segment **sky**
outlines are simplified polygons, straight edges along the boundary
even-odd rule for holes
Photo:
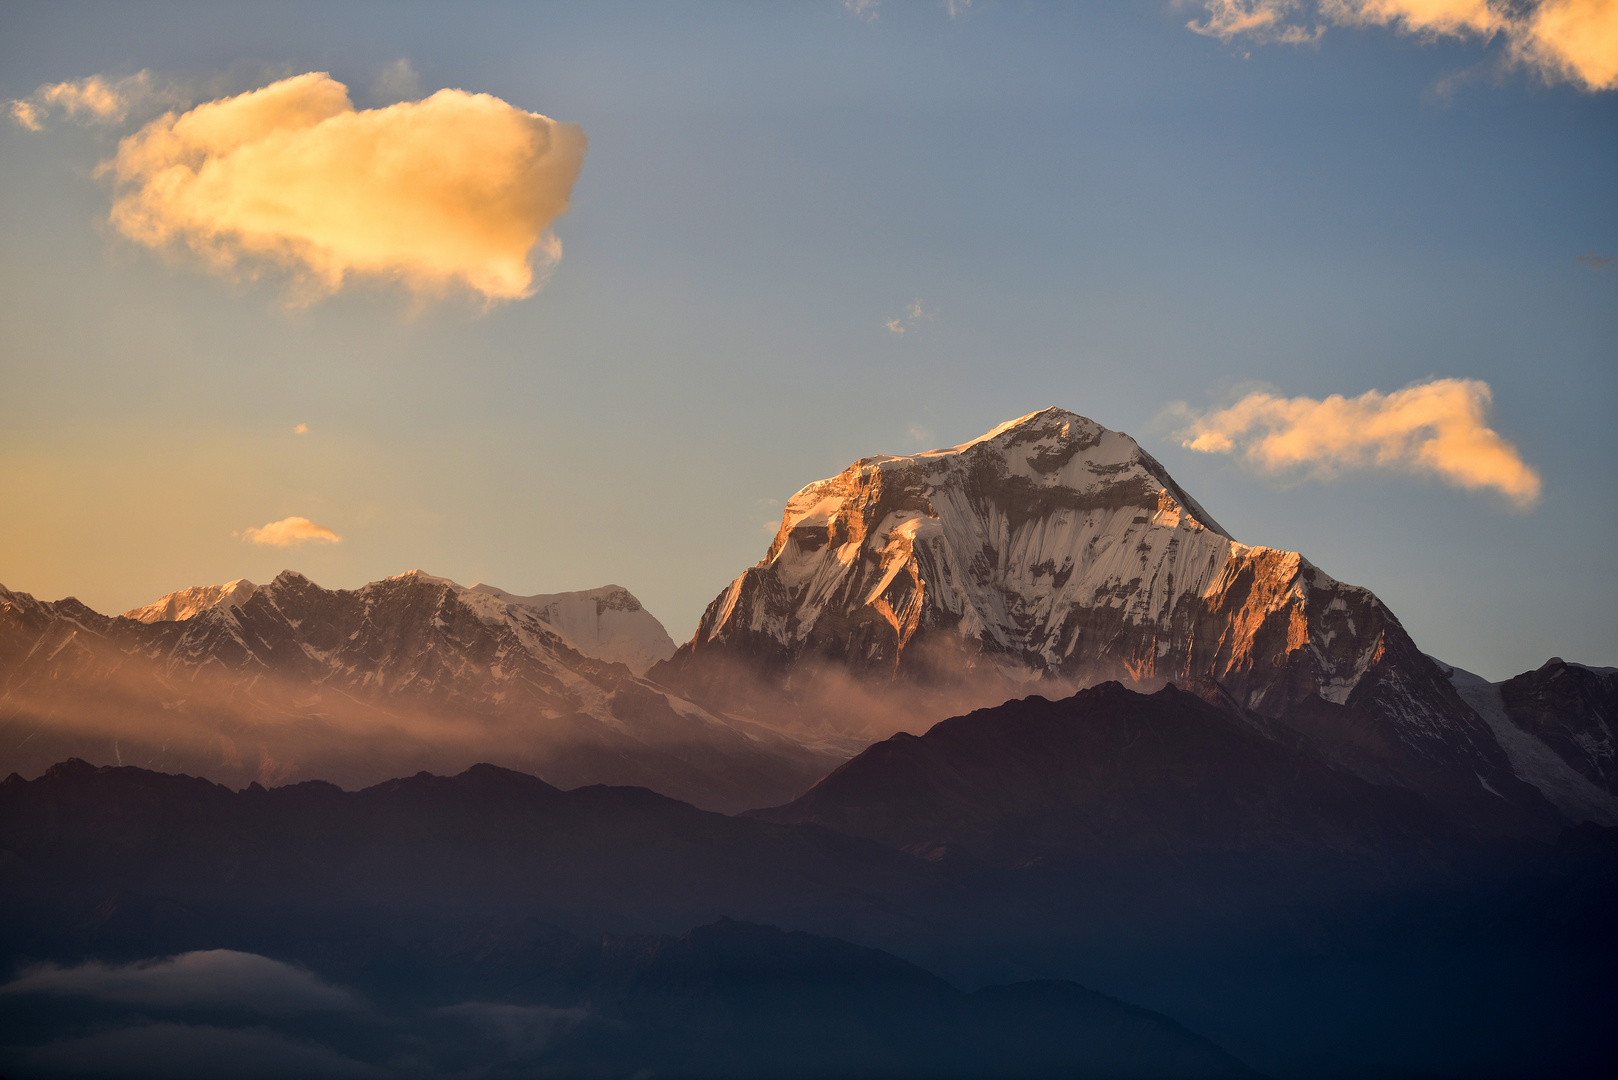
[[[865,456],[950,446],[1052,404],[1134,435],[1239,541],[1302,552],[1331,575],[1375,590],[1428,653],[1499,680],[1551,657],[1618,665],[1618,265],[1618,2],[1554,0],[1509,9],[1480,0],[1148,0],[1070,4],[808,0],[794,4],[28,4],[0,12],[0,584],[117,613],[183,587],[299,570],[326,587],[350,588],[413,568],[522,594],[625,585],[682,641],[727,582],[763,555],[789,495]]]

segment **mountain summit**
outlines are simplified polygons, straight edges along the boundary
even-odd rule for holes
[[[1552,814],[1537,792],[1518,780],[1489,729],[1371,591],[1337,581],[1296,553],[1237,543],[1132,437],[1053,407],[1013,420],[966,444],[905,457],[872,456],[793,495],[767,554],[710,603],[693,638],[648,674],[717,710],[751,714],[786,726],[832,722],[871,735],[918,729],[969,706],[992,704],[1053,685],[1064,691],[1113,679],[1148,690],[1173,680],[1313,750],[1333,765],[1372,781],[1417,788],[1471,823],[1514,831],[1519,809],[1537,821]]]

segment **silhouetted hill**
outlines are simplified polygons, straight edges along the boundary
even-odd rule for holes
[[[1171,686],[1147,696],[1109,682],[1056,702],[1034,696],[940,722],[921,737],[900,734],[870,747],[792,803],[751,815],[776,822],[811,822],[932,858],[961,855],[988,865],[1010,867],[1085,857],[1329,851],[1369,857],[1453,849],[1467,838],[1434,807],[1410,790],[1375,785],[1328,767],[1301,750],[1265,737],[1236,715]]]

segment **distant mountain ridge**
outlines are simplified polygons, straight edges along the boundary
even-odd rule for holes
[[[411,572],[443,584],[482,613],[510,617],[511,609],[520,609],[545,623],[577,651],[593,658],[623,664],[640,677],[655,663],[673,656],[675,645],[664,627],[627,589],[613,584],[585,591],[520,596],[484,583],[469,587],[416,570]],[[217,607],[240,607],[258,588],[245,578],[221,585],[189,587],[166,595],[154,603],[124,612],[122,617],[149,623],[187,620]]]
[[[847,755],[709,712],[636,676],[626,665],[586,655],[540,615],[565,616],[596,635],[597,651],[648,649],[655,620],[623,589],[529,599],[471,589],[415,571],[352,590],[326,590],[290,570],[261,587],[189,591],[153,606],[184,618],[149,621],[104,616],[71,599],[50,603],[0,588],[0,768],[34,774],[67,755],[191,772],[241,784],[317,778],[355,786],[426,768],[447,771],[490,759],[543,772],[565,786],[596,782],[642,783],[706,806],[738,810],[798,793]]]

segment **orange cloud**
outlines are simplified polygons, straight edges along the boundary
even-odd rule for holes
[[[1248,36],[1259,42],[1279,41],[1290,45],[1316,42],[1325,29],[1321,26],[1311,30],[1288,21],[1291,14],[1298,6],[1297,0],[1203,0],[1208,17],[1202,24],[1192,19],[1186,26],[1194,32],[1228,41],[1238,36]]]
[[[237,534],[244,540],[257,544],[282,547],[309,541],[339,543],[342,538],[329,528],[313,523],[308,518],[294,516],[259,527],[251,527]]]
[[[444,89],[422,100],[357,112],[343,85],[323,73],[308,73],[180,113],[170,112],[121,142],[116,158],[107,164],[119,184],[110,219],[123,235],[156,249],[182,242],[219,270],[267,262],[289,269],[316,292],[336,292],[350,275],[391,278],[425,291],[461,284],[492,300],[522,298],[535,292],[562,252],[550,225],[565,212],[588,145],[581,128],[517,108],[491,95]]]
[[[1611,0],[1319,0],[1313,7],[1318,24],[1308,30],[1294,17],[1305,8],[1298,0],[1203,0],[1207,21],[1187,23],[1191,30],[1228,41],[1240,35],[1261,42],[1303,43],[1317,40],[1327,22],[1345,26],[1384,26],[1430,38],[1504,35],[1510,60],[1535,70],[1548,81],[1567,81],[1590,91],[1618,89],[1618,4]]]
[[[1182,446],[1208,453],[1241,453],[1250,463],[1272,473],[1299,467],[1325,473],[1340,468],[1380,467],[1433,475],[1467,489],[1493,488],[1521,507],[1531,505],[1540,494],[1540,476],[1522,461],[1515,447],[1486,425],[1492,394],[1488,384],[1478,380],[1437,379],[1385,395],[1373,390],[1352,399],[1335,394],[1322,400],[1300,397],[1288,399],[1261,392],[1248,395],[1233,405],[1198,418],[1181,434]]]
[[[42,131],[45,116],[52,111],[63,113],[72,120],[106,124],[121,124],[137,104],[161,95],[154,94],[150,73],[145,70],[119,80],[96,74],[83,79],[40,86],[28,99],[10,102],[12,118],[29,130]]]
[[[9,112],[15,122],[26,129],[37,132],[43,130],[42,110],[31,102],[20,100],[13,100],[9,105]]]

